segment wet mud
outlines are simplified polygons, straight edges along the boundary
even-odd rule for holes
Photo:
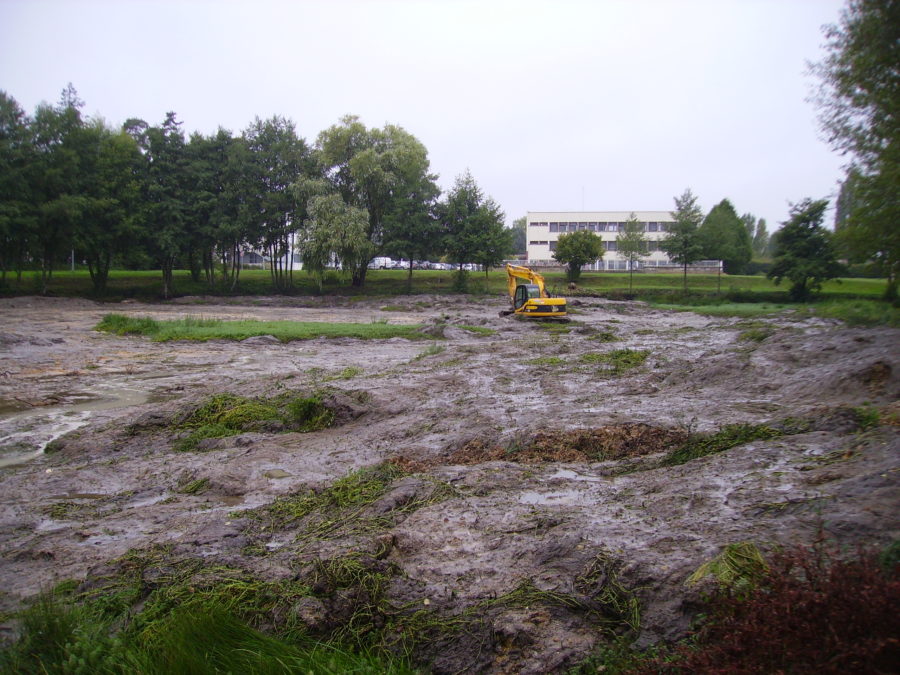
[[[382,300],[184,298],[174,303],[102,305],[82,300],[26,298],[0,300],[0,609],[10,612],[38,592],[70,578],[87,584],[130,551],[166,549],[172,561],[201,559],[271,579],[308,578],[315,592],[296,607],[313,633],[328,633],[373,594],[336,581],[335,562],[349,558],[382,580],[376,622],[409,625],[413,606],[437,618],[411,652],[436,672],[552,672],[571,667],[612,634],[629,634],[642,646],[683,635],[702,603],[700,591],[685,582],[696,569],[735,542],[750,541],[765,551],[810,542],[821,532],[844,547],[882,546],[900,537],[900,330],[851,328],[824,320],[755,319],[751,322],[653,310],[643,304],[572,298],[572,323],[548,325],[498,317],[503,298],[415,297]],[[157,342],[97,333],[92,327],[109,311],[160,318],[179,316],[427,324],[433,339],[270,341]],[[192,452],[175,450],[188,431],[178,426],[210,397],[223,393],[262,398],[318,392],[333,412],[334,424],[310,433],[266,425],[202,440]],[[675,465],[663,460],[687,440],[728,425],[765,425],[779,432]],[[360,503],[331,497],[353,471],[380,467],[378,488]],[[647,353],[640,364],[610,369],[608,354],[624,349]]]

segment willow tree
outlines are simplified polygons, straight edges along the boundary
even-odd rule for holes
[[[819,107],[821,124],[833,148],[850,158],[847,183],[853,194],[853,206],[846,215],[839,238],[850,258],[858,260],[870,259],[878,264],[887,278],[886,297],[896,298],[900,271],[900,201],[897,197],[897,189],[900,184],[900,67],[900,3],[895,0],[849,0],[838,25],[825,26],[826,58],[812,68],[821,81],[821,87],[815,100]]]
[[[370,258],[358,261],[350,271],[353,286],[363,286],[368,264],[373,257],[387,248],[390,242],[386,224],[390,217],[402,217],[405,211],[418,218],[422,210],[418,208],[409,208],[409,199],[421,199],[425,204],[437,193],[425,146],[411,134],[397,125],[386,125],[381,129],[369,129],[355,116],[345,116],[338,125],[334,125],[319,134],[316,145],[318,159],[325,176],[348,206],[364,209],[367,214],[366,236]]]

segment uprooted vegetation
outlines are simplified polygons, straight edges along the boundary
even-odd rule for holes
[[[640,628],[640,605],[636,595],[618,580],[622,560],[605,549],[588,554],[566,592],[539,587],[532,579],[522,579],[507,591],[474,601],[432,596],[389,557],[393,544],[389,530],[415,511],[459,496],[451,487],[424,476],[412,477],[391,463],[354,472],[322,489],[279,499],[271,504],[238,514],[245,518],[244,532],[257,541],[280,540],[273,549],[257,545],[244,551],[246,562],[288,548],[293,574],[266,581],[246,565],[212,563],[201,558],[180,556],[169,545],[131,551],[82,583],[60,584],[56,597],[43,597],[23,615],[23,636],[0,660],[12,668],[45,672],[163,672],[192,663],[196,673],[228,668],[249,672],[273,667],[275,672],[294,672],[297,663],[316,672],[407,672],[408,663],[437,672],[480,671],[492,663],[503,663],[527,646],[515,626],[520,617],[539,617],[542,622],[577,620],[600,635],[632,639]],[[204,647],[186,656],[189,645]]]
[[[443,501],[454,494],[453,488],[445,483],[427,478],[410,480],[395,487],[394,482],[408,474],[394,462],[355,471],[320,490],[308,490],[279,498],[270,504],[238,513],[246,522],[245,531],[252,541],[247,550],[257,555],[263,555],[283,544],[284,531],[292,533],[290,544],[319,544],[324,540],[357,535],[367,537],[371,540],[395,525],[417,509]],[[386,539],[377,543],[378,550],[390,544]],[[281,542],[271,545],[273,538],[278,538]],[[391,486],[397,488],[389,493]]]
[[[721,452],[752,441],[773,439],[792,431],[765,425],[741,424],[726,425],[712,433],[692,433],[684,429],[665,429],[641,423],[630,423],[590,429],[562,430],[539,432],[529,439],[516,439],[504,446],[487,443],[481,440],[470,441],[452,454],[449,459],[450,463],[469,464],[501,460],[531,464],[549,462],[597,462],[635,458],[665,452],[658,462],[642,467],[676,466],[701,457]],[[793,420],[796,432],[809,429],[811,424]]]
[[[303,396],[290,392],[270,398],[249,398],[227,393],[213,396],[187,414],[181,421],[175,424],[175,429],[186,433],[176,444],[175,449],[181,451],[203,450],[202,441],[206,439],[224,438],[245,432],[256,431],[278,432],[289,431],[307,432],[320,430],[331,426],[335,420],[335,412],[324,404],[322,393]]]
[[[475,464],[488,461],[504,460],[530,464],[548,462],[595,462],[641,456],[663,451],[685,441],[688,435],[684,431],[663,429],[640,423],[604,426],[599,428],[539,432],[529,439],[517,439],[505,446],[492,445],[480,440],[470,441],[450,456],[449,462],[460,464]]]

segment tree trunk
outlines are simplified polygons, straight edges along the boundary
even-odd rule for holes
[[[352,286],[356,288],[360,288],[364,286],[367,269],[367,265],[362,265],[352,270]],[[410,265],[412,265],[412,261],[410,261]]]

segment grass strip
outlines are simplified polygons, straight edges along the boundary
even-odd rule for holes
[[[386,339],[397,337],[412,339],[435,339],[419,332],[420,325],[394,325],[378,322],[368,324],[282,321],[261,321],[251,320],[229,321],[191,317],[173,320],[157,320],[146,317],[134,317],[118,314],[106,314],[94,329],[119,335],[143,335],[159,342],[178,340],[207,341],[217,339],[233,340],[237,341],[259,336],[271,335],[283,342],[314,339],[321,337],[329,338]]]

